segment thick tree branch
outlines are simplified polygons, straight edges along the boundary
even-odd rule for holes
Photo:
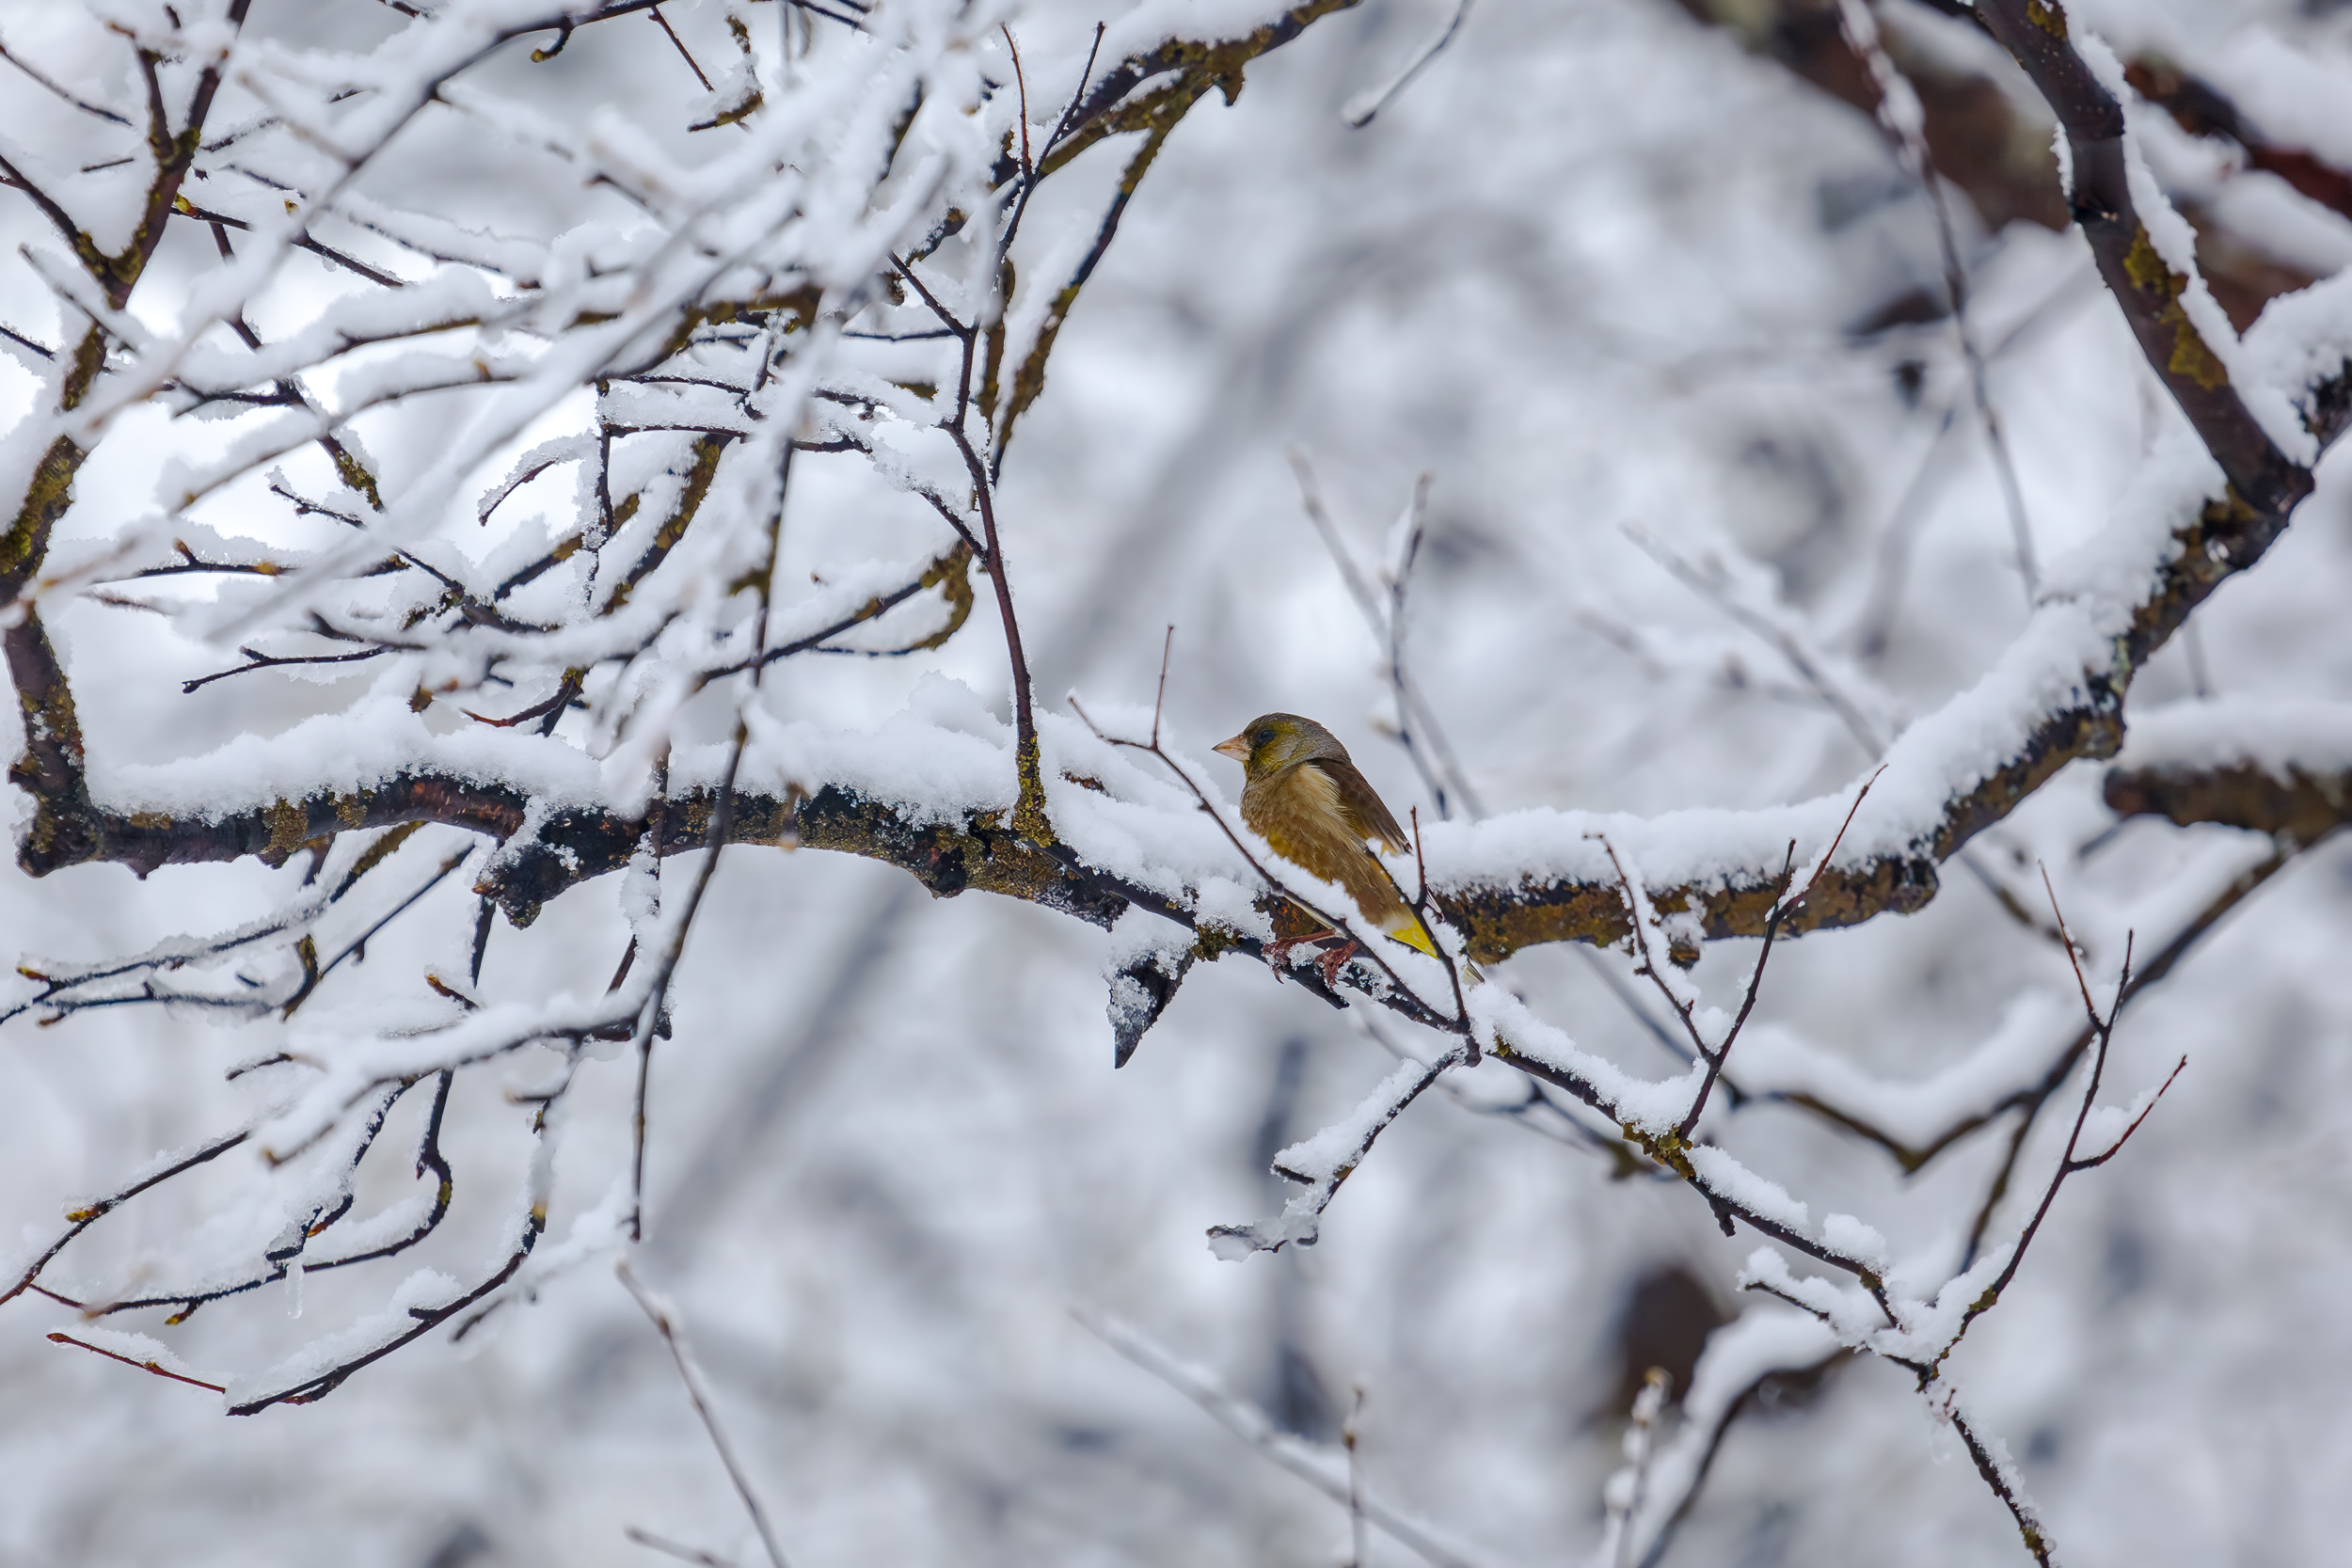
[[[2352,820],[2352,776],[2344,769],[2291,765],[2278,771],[2249,759],[2215,768],[2165,764],[2112,768],[2102,784],[2106,803],[2120,816],[2160,816],[2178,825],[2217,824],[2268,833],[2295,846],[2309,846]]]
[[[2077,202],[2109,280],[2158,366],[2230,474],[2233,491],[2177,531],[2178,549],[2155,572],[2110,660],[2080,672],[2079,699],[2031,721],[2003,761],[1947,802],[1939,819],[1906,850],[1829,869],[1788,927],[1792,933],[1922,907],[1936,891],[1935,866],[2076,757],[2111,755],[2120,741],[2123,684],[2224,578],[2259,559],[2311,481],[2263,436],[2225,381],[2208,386],[2192,328],[2179,311],[2177,279],[2133,271],[2147,244],[2122,182],[2121,111],[2049,22],[2057,13],[2005,1],[1986,8],[2057,104],[2076,144]],[[26,711],[29,747],[14,776],[36,797],[37,813],[19,857],[36,874],[91,860],[115,860],[144,872],[164,864],[255,855],[274,861],[324,833],[413,821],[445,822],[509,840],[521,827],[526,801],[519,790],[415,769],[350,795],[251,801],[200,820],[106,813],[87,799],[70,690],[36,617],[8,630],[8,661]],[[837,848],[899,863],[942,895],[978,886],[1108,923],[1128,899],[1108,879],[1063,864],[1026,834],[977,815],[957,825],[914,825],[889,805],[822,786],[802,799],[741,795],[730,840]],[[1566,939],[1613,943],[1629,933],[1623,900],[1606,877],[1523,879],[1513,886],[1448,885],[1441,868],[1436,879],[1478,960],[1492,961],[1531,943]],[[624,864],[643,825],[602,811],[563,810],[527,843],[513,846],[485,878],[484,891],[522,921],[563,887]],[[1114,69],[1075,110],[1060,159],[1147,101],[1128,97],[1151,77],[1173,71],[1205,90],[1339,4],[1298,7],[1280,24],[1218,46],[1176,42]],[[1761,935],[1776,896],[1770,866],[1722,882],[1650,889],[1660,910],[1693,911],[1710,935]],[[52,452],[0,555],[0,588],[18,588],[37,566],[81,452]],[[2342,376],[2312,391],[2310,421],[2323,440],[2338,435],[2352,405]],[[709,801],[688,794],[677,842],[694,843],[707,824]]]
[[[2189,319],[2181,301],[2189,280],[2161,259],[2130,197],[2126,174],[2124,110],[2071,44],[2066,15],[2056,0],[1985,0],[1975,8],[1988,29],[2018,61],[2055,112],[2067,137],[2072,165],[2072,211],[2147,357],[2226,474],[2235,495],[2276,532],[2312,484],[2310,472],[2280,452],[2240,400],[2224,367]]]

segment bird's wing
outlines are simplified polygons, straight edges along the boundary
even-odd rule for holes
[[[1338,808],[1358,838],[1377,838],[1388,851],[1399,854],[1408,847],[1407,836],[1376,793],[1348,759],[1317,759],[1302,766],[1322,769],[1336,786]]]

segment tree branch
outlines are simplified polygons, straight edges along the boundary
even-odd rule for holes
[[[2181,301],[2190,279],[2169,268],[2157,252],[2133,203],[2126,178],[2124,110],[2071,43],[2066,15],[2058,0],[1981,0],[1975,9],[1990,32],[2016,58],[2057,116],[2067,138],[2072,166],[2071,210],[2146,356],[2224,471],[2236,498],[2277,533],[2290,510],[2313,488],[2311,473],[2281,452],[2252,417],[2230,382],[2227,371],[2186,315]]]

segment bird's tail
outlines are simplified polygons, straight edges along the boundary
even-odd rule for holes
[[[1404,924],[1387,933],[1391,938],[1440,961],[1444,961],[1431,935],[1417,919],[1407,915]],[[1465,958],[1461,965],[1470,979],[1483,983],[1486,977],[1478,966]]]

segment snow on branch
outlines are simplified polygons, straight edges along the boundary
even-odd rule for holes
[[[1945,1355],[2010,1280],[2063,1181],[2113,1158],[2164,1090],[2107,1111],[2094,1104],[2121,1008],[2296,852],[2343,823],[2352,721],[2238,706],[2149,716],[2105,784],[2113,810],[2259,829],[2152,899],[2154,955],[2076,1022],[2026,1000],[1974,1054],[1918,1085],[1876,1083],[1785,1030],[1748,1027],[1774,941],[1927,904],[1943,863],[2077,759],[2117,757],[2132,679],[2220,583],[2259,561],[2314,486],[2311,467],[2352,416],[2344,300],[2325,291],[2231,341],[2130,141],[2111,67],[2045,0],[1983,0],[1977,12],[2017,56],[2065,126],[2077,214],[2114,298],[2189,424],[2162,436],[2088,544],[2047,565],[2025,626],[1978,679],[1892,738],[1869,781],[1776,809],[1625,815],[1538,808],[1416,832],[1415,894],[1443,957],[1405,955],[1341,911],[1367,956],[1291,973],[1284,918],[1338,890],[1288,887],[1154,705],[1147,746],[1052,711],[1034,693],[996,479],[1063,325],[1157,152],[1187,109],[1350,0],[1148,3],[1018,55],[999,7],[918,0],[830,8],[798,58],[748,42],[705,91],[564,116],[479,67],[557,71],[573,33],[651,7],[477,0],[405,8],[383,42],[352,52],[246,36],[246,3],[107,8],[143,88],[79,106],[149,132],[151,178],[64,192],[0,168],[72,254],[40,262],[77,336],[51,350],[8,328],[38,379],[32,409],[0,446],[0,639],[24,717],[22,864],[30,874],[310,856],[310,878],[267,914],[119,958],[30,964],[0,1017],[146,1003],[282,1026],[285,1045],[239,1069],[245,1119],[72,1209],[10,1285],[86,1312],[189,1311],[315,1272],[433,1251],[462,1179],[441,1138],[455,1079],[495,1062],[513,1076],[502,1111],[529,1163],[485,1256],[415,1263],[374,1310],[256,1372],[193,1380],[149,1340],[88,1333],[70,1343],[224,1395],[234,1414],[311,1400],[445,1323],[461,1332],[531,1290],[580,1065],[628,1046],[638,1069],[628,1208],[592,1211],[556,1248],[569,1260],[640,1228],[649,1068],[673,977],[720,856],[741,845],[836,851],[897,865],[942,897],[978,888],[1109,929],[1117,1061],[1124,1061],[1196,961],[1258,957],[1335,1006],[1361,998],[1443,1037],[1275,1165],[1303,1187],[1278,1216],[1212,1233],[1224,1256],[1311,1243],[1336,1192],[1416,1097],[1489,1054],[1621,1132],[1612,1151],[1688,1185],[1723,1227],[1766,1238],[1749,1279],[1809,1315],[1732,1337],[1692,1393],[1709,1435],[1645,1456],[1657,1486],[1616,1510],[1623,1544],[1659,1550],[1739,1400],[1764,1370],[1864,1348],[1937,1386]],[[45,615],[87,591],[161,576],[201,578],[215,593],[150,609],[241,657],[182,689],[320,673],[350,680],[332,712],[156,766],[94,753]],[[1931,1293],[1908,1286],[1871,1227],[1750,1166],[1715,1139],[1723,1098],[1794,1103],[1917,1164],[2010,1111],[2019,1121],[1957,1264]],[[1651,1082],[1582,1047],[1499,984],[1463,985],[1460,965],[1553,941],[1630,944],[1689,1038],[1689,1070]],[[781,718],[759,686],[783,659],[935,649],[966,628],[986,575],[1012,701],[1008,723],[967,687],[927,677],[904,710],[863,728]],[[239,1172],[241,1197],[131,1286],[62,1282],[92,1225],[205,1166]],[[628,942],[548,995],[512,996],[487,957],[491,931],[611,874]],[[509,235],[358,192],[432,188],[404,163],[428,117],[460,132],[506,179],[544,182],[562,219]],[[788,517],[812,462],[839,462],[921,523],[900,546],[828,538],[818,581],[781,580]],[[470,962],[438,961],[398,1004],[332,1009],[337,985],[393,924],[471,915]],[[83,474],[136,473],[143,429],[212,433],[149,474],[149,492],[104,540],[50,559]],[[2038,1115],[2090,1063],[2068,1147],[2014,1242],[1985,1244]],[[1116,1328],[1103,1331],[1265,1453],[1345,1499],[1355,1490],[1251,1412]],[[1765,938],[1736,1015],[1710,1013],[1673,964],[1723,936]],[[219,262],[141,316],[127,308],[172,224],[199,225]],[[1048,223],[1030,196],[1092,149],[1124,136],[1116,192]],[[1422,525],[1417,491],[1374,621],[1406,717],[1405,595]],[[2048,1545],[2002,1449],[1943,1404],[2038,1557]],[[392,1203],[359,1213],[360,1171],[398,1144],[414,1178]],[[1436,1562],[1460,1560],[1432,1534],[1359,1498],[1364,1514]],[[269,546],[213,526],[244,507],[267,508]],[[662,862],[699,853],[688,896],[663,901]],[[1788,627],[1749,619],[1819,673]]]
[[[32,408],[0,446],[0,639],[27,728],[11,780],[34,800],[18,855],[27,871],[311,857],[307,879],[274,913],[121,958],[33,962],[0,1007],[48,1019],[132,1003],[284,1024],[288,1041],[237,1075],[267,1097],[247,1124],[81,1212],[11,1289],[42,1292],[87,1227],[157,1185],[235,1151],[247,1199],[135,1290],[81,1289],[93,1311],[196,1307],[303,1274],[427,1249],[465,1177],[440,1147],[453,1079],[492,1061],[516,1063],[532,1168],[491,1260],[413,1272],[386,1310],[228,1387],[232,1411],[312,1400],[438,1324],[468,1325],[506,1299],[545,1227],[570,1084],[583,1057],[626,1043],[641,1057],[637,1167],[644,1162],[643,1063],[670,1029],[664,998],[717,855],[738,844],[839,847],[902,863],[942,895],[988,886],[1108,925],[1136,902],[1185,917],[1230,861],[1163,828],[1168,791],[1096,826],[1151,848],[1088,867],[1048,825],[1040,740],[995,509],[995,467],[1083,275],[1012,364],[1000,364],[1007,281],[1033,251],[1101,259],[1137,179],[1015,245],[1032,190],[1140,113],[1163,140],[1188,107],[1338,4],[1144,7],[1104,32],[1028,40],[1041,101],[1068,105],[1033,157],[1024,73],[1000,8],[918,0],[815,8],[806,47],[733,28],[734,58],[707,74],[685,35],[644,1],[458,0],[390,8],[391,29],[348,46],[279,36],[242,0],[104,6],[130,76],[58,87],[112,124],[147,130],[151,177],[40,183],[53,161],[0,162],[0,180],[66,243],[37,260],[77,333],[56,350],[8,327],[38,380]],[[301,675],[354,681],[353,700],[287,732],[145,768],[93,751],[45,616],[78,594],[161,614],[239,655],[183,690]],[[869,736],[775,726],[753,701],[767,670],[787,657],[901,656],[946,643],[971,616],[974,566],[989,574],[1018,688],[1016,733],[981,741],[928,713]],[[485,973],[494,912],[526,926],[549,898],[611,872],[632,938],[609,985],[516,1001]],[[810,589],[777,581],[795,464],[849,464],[930,509],[931,538],[826,562]],[[706,90],[648,80],[626,105],[518,89],[491,64],[561,80],[575,32],[649,12]],[[332,1002],[371,939],[475,903],[470,962],[427,968],[418,996],[360,1017]],[[494,232],[455,217],[422,129],[464,135],[482,182],[538,191]],[[363,1216],[352,1194],[389,1117],[430,1100],[407,1196]],[[150,494],[103,537],[51,557],[80,480],[142,472]],[[205,436],[151,463],[135,449],[149,408]],[[175,225],[209,239],[190,277],[147,276]],[[686,707],[732,706],[730,746],[681,744]],[[661,906],[660,863],[701,852],[689,896]],[[202,593],[135,600],[113,589],[184,578]]]

